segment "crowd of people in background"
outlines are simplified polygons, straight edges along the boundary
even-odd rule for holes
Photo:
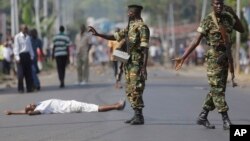
[[[79,32],[75,37],[75,39],[70,39],[66,33],[64,33],[65,27],[61,26],[59,29],[59,33],[55,35],[55,36],[51,42],[51,46],[47,47],[44,49],[42,40],[38,38],[37,31],[36,29],[29,30],[27,26],[22,25],[18,34],[12,37],[8,34],[5,40],[0,40],[0,69],[1,74],[17,77],[18,83],[18,92],[22,93],[25,92],[23,81],[25,79],[27,92],[40,91],[41,86],[38,74],[42,69],[42,65],[43,61],[47,61],[54,57],[58,70],[58,75],[60,83],[59,87],[64,89],[64,80],[67,63],[76,68],[76,74],[77,76],[76,85],[84,85],[88,83],[89,79],[89,68],[92,66],[100,66],[96,73],[103,73],[108,68],[113,69],[114,77],[114,82],[119,69],[119,62],[115,60],[112,56],[113,51],[115,50],[118,43],[104,40],[95,36],[91,36],[86,32],[87,30],[85,25],[81,25]],[[189,39],[185,39],[185,41],[179,43],[176,48],[171,47],[171,45],[166,48],[164,48],[160,38],[152,37],[150,41],[149,54],[149,65],[159,65],[172,64],[173,68],[173,63],[172,59],[183,54],[190,43]],[[200,66],[204,65],[205,59],[205,53],[207,48],[205,44],[201,43],[187,59],[185,63],[187,66],[190,65]],[[250,65],[250,36],[245,48],[241,48],[239,53],[240,61],[240,68],[244,73],[249,74],[250,70],[249,63]],[[57,39],[54,39],[60,37],[66,39],[64,50],[62,54],[52,48],[62,51],[60,48],[55,48]],[[121,84],[115,84],[115,88],[122,88]],[[63,33],[65,36],[61,37]]]

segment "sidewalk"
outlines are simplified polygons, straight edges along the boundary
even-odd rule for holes
[[[16,88],[17,86],[17,80],[16,76],[5,75],[1,75],[0,80],[0,89],[9,88]],[[39,77],[40,79],[44,79],[45,77],[45,79],[51,75],[53,73],[54,73],[55,70],[52,70],[48,71],[44,71],[40,72]],[[25,84],[25,79],[24,82]]]
[[[177,71],[176,71],[172,69],[171,71],[176,74],[185,76],[190,77],[206,77],[206,67],[204,66],[196,66],[190,65],[192,66],[184,66],[181,70]],[[242,73],[240,74],[235,74],[235,80],[241,88],[250,87],[250,74],[246,74]],[[229,72],[228,81],[230,81],[231,75]]]

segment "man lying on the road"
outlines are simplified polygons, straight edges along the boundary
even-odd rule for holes
[[[9,111],[9,110],[4,113],[7,115],[19,115],[23,114],[32,115],[48,114],[67,113],[72,113],[91,112],[104,112],[114,110],[123,110],[126,104],[126,102],[125,100],[121,100],[116,103],[108,105],[99,105],[81,102],[73,100],[66,100],[54,99],[50,99],[48,100],[42,101],[37,104],[30,104],[26,106],[24,110],[16,111]]]

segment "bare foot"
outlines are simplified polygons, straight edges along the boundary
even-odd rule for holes
[[[117,110],[124,110],[125,106],[126,106],[126,102],[124,98],[122,101],[121,99],[118,103],[118,107]]]

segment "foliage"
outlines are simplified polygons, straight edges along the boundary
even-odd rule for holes
[[[0,0],[0,10],[5,12],[8,13],[10,12],[10,1],[2,0]]]
[[[143,6],[145,10],[143,11],[150,13],[152,20],[151,18],[152,23],[150,24],[158,24],[154,22],[157,22],[157,15],[161,17],[166,21],[169,14],[169,5],[173,3],[174,15],[176,23],[196,22],[200,20],[202,4],[202,1],[200,0],[175,0],[153,0],[155,1],[149,0],[128,0],[128,4],[139,4]]]
[[[49,71],[55,68],[56,66],[55,65],[55,61],[49,59],[49,60],[43,62],[43,67],[42,71]]]
[[[249,32],[247,22],[242,13],[241,14],[240,18],[241,17],[240,21],[241,19],[241,23],[242,23],[245,30],[245,32],[241,34],[241,42],[246,42],[248,40],[248,36]],[[235,11],[236,9],[237,0],[227,0],[226,3],[227,4],[233,8]],[[241,0],[242,7],[243,5],[244,7],[247,3],[247,1],[245,0]],[[235,31],[232,38],[235,39],[236,39],[236,33]],[[233,41],[236,42],[236,40]]]
[[[226,0],[226,4],[228,4],[233,7],[236,7],[237,1],[238,0]],[[249,0],[240,0],[241,4],[241,7],[248,5]]]
[[[52,29],[55,22],[56,16],[54,15],[49,16],[51,17],[46,18],[42,17],[41,20],[41,27],[42,37],[46,36],[46,34],[49,39],[51,35],[52,37],[51,29]]]
[[[22,17],[21,20],[22,20],[21,23],[27,24],[29,26],[33,26],[34,25],[33,18],[31,18],[35,16],[34,15],[31,8],[32,8],[30,4],[25,4],[27,5],[24,5],[22,9],[21,16]]]
[[[243,26],[245,30],[245,32],[240,34],[241,36],[240,35],[241,39],[241,42],[247,42],[249,33],[248,25],[247,22],[242,13],[241,14],[241,19],[240,19]],[[236,32],[234,32],[232,38],[235,39],[234,42],[235,44],[236,40]]]

